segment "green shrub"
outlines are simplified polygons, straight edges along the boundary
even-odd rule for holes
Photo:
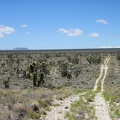
[[[91,64],[101,63],[102,60],[100,55],[88,55],[87,57],[87,61]]]
[[[110,99],[110,97],[108,93],[104,91],[103,94],[106,101],[109,101]]]
[[[48,103],[48,101],[40,99],[39,98],[38,102],[40,106],[41,107],[45,109],[45,110],[49,110],[50,109]]]
[[[31,75],[28,71],[26,74],[26,78],[30,79],[31,77]]]
[[[9,88],[10,82],[10,78],[7,79],[9,80],[5,80],[3,81],[4,87],[5,88]]]
[[[114,114],[118,117],[120,117],[120,109],[116,109],[114,112]]]
[[[28,110],[28,116],[32,119],[39,119],[41,117],[41,113],[39,112],[37,113],[31,110]]]
[[[117,55],[117,60],[119,60],[120,62],[120,55]]]

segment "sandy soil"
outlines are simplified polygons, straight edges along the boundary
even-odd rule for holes
[[[71,103],[79,100],[79,95],[73,95],[75,96],[71,96],[61,101],[62,100],[55,100],[54,104],[55,102],[55,104],[59,104],[59,106],[55,106],[54,108],[54,106],[52,107],[50,112],[47,113],[47,118],[46,116],[45,120],[68,120],[64,118],[65,112],[70,111],[70,107]]]
[[[111,120],[110,116],[109,115],[109,107],[104,98],[101,92],[99,93],[97,93],[95,97],[95,109],[97,120]]]
[[[58,104],[58,106],[52,106],[51,111],[48,112],[46,117],[45,120],[67,120],[67,118],[65,118],[65,113],[68,111],[70,111],[70,107],[72,103],[79,100],[80,96],[84,95],[87,93],[85,92],[81,93],[76,95],[70,96],[67,98],[63,100],[56,100],[55,98],[54,104]]]

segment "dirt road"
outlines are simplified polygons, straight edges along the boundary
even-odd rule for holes
[[[104,90],[104,83],[107,73],[108,67],[108,63],[110,59],[110,57],[107,57],[104,62],[105,63],[101,65],[101,68],[99,78],[96,80],[95,85],[93,89],[93,91],[97,91],[98,86],[100,83],[101,81],[101,91],[98,93],[96,95],[94,100],[95,104],[94,107],[95,105],[95,112],[97,119],[98,120],[111,120],[109,113],[109,105],[105,100],[102,94]]]

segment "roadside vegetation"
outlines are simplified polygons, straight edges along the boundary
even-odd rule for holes
[[[103,94],[105,98],[108,103],[110,108],[109,107],[110,111],[109,110],[110,113],[111,118],[120,118],[120,88],[115,88],[117,87],[112,88],[114,87],[110,88],[112,87],[108,88],[109,89],[105,90]]]
[[[71,108],[70,111],[65,113],[65,117],[69,119],[67,120],[91,120],[95,119],[94,120],[96,119],[95,115],[95,111],[93,105],[95,94],[96,93],[93,93],[91,89],[90,90],[86,90],[85,93],[86,94],[80,95],[79,101],[77,101],[71,104]]]
[[[109,109],[110,111],[109,110],[110,115],[113,120],[116,119],[120,119],[120,74],[119,76],[120,68],[120,54],[116,55],[115,57],[111,57],[110,63],[109,64],[108,75],[106,79],[105,86],[105,91],[103,93],[104,96],[109,105]]]

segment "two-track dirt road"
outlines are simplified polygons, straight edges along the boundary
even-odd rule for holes
[[[94,100],[95,104],[95,112],[97,119],[98,120],[111,120],[109,113],[109,106],[107,102],[105,100],[102,93],[103,93],[104,89],[104,82],[107,74],[109,59],[110,61],[110,57],[107,57],[104,62],[105,63],[101,65],[100,74],[98,79],[96,80],[95,85],[93,89],[93,91],[97,91],[98,86],[101,85],[100,88],[101,86],[101,91],[97,93]]]

